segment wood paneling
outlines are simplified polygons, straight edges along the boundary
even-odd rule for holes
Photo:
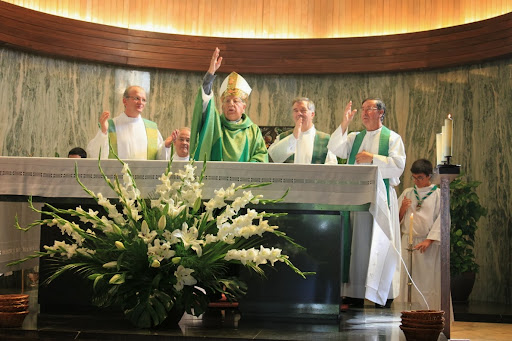
[[[0,41],[19,48],[59,56],[138,67],[145,67],[195,71],[206,71],[212,52],[217,45],[224,59],[222,72],[234,70],[243,73],[278,74],[309,73],[344,73],[377,72],[434,68],[478,62],[512,54],[512,13],[478,22],[442,29],[413,33],[370,37],[319,39],[245,39],[190,36],[143,31],[89,23],[46,14],[0,1]],[[266,14],[263,18],[264,27],[276,27],[277,21],[271,24],[272,16]],[[310,0],[308,12],[314,12],[318,2]],[[144,17],[153,10],[146,6],[144,11],[134,11]],[[369,0],[359,2],[357,6],[366,8]],[[186,2],[169,4],[187,7]],[[186,24],[192,28],[195,24],[189,19]]]
[[[97,23],[127,28],[177,34],[241,38],[325,38],[370,36],[423,31],[458,25],[498,16],[512,11],[512,0],[486,0],[482,1],[468,0],[143,0],[3,0],[3,1],[47,13]]]

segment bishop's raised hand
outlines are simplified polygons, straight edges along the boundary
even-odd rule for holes
[[[212,56],[208,72],[209,73],[213,75],[220,67],[222,62],[223,57],[220,57],[220,50],[217,46]]]

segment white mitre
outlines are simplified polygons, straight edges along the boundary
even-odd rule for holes
[[[233,96],[241,98],[242,100],[246,100],[250,94],[252,90],[246,80],[240,75],[235,72],[233,72],[227,76],[222,83],[220,89],[220,94],[221,98],[228,96]]]

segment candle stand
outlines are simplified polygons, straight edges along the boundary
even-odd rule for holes
[[[408,251],[409,255],[409,271],[408,284],[407,282],[408,288],[408,302],[407,300],[409,310],[412,310],[412,284],[413,264],[413,243],[409,243],[407,251]]]
[[[450,233],[450,184],[460,173],[460,165],[454,165],[450,164],[451,156],[446,156],[447,161],[442,164],[438,165],[434,172],[432,182],[440,185],[441,191],[441,266],[441,309],[444,310],[446,323],[443,332],[447,339],[450,339],[451,316],[450,301]]]

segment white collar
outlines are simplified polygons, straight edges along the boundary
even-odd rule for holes
[[[367,131],[367,134],[371,136],[373,136],[379,133],[380,133],[381,129],[382,131],[382,125],[381,127],[375,130],[371,131]]]
[[[189,161],[190,157],[188,156],[184,157],[180,157],[178,154],[174,153],[173,158],[173,160],[178,161]]]
[[[141,114],[137,114],[139,115],[136,117],[130,117],[124,112],[117,117],[122,121],[129,122],[133,122],[141,119]]]
[[[316,130],[314,124],[313,124],[311,128],[306,131],[302,132],[301,133],[301,134],[306,135],[315,134],[316,132]]]

